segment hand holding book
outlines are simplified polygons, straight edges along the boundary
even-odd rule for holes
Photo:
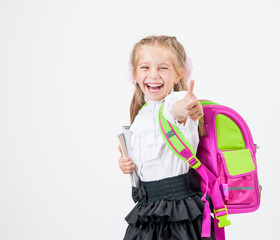
[[[129,155],[125,154],[124,156],[122,149],[120,145],[119,144],[118,148],[121,154],[121,157],[119,159],[119,164],[121,171],[125,174],[132,173],[135,167],[135,165],[132,160],[128,157],[125,157]]]
[[[130,131],[128,126],[124,126],[123,129],[123,133],[119,134],[118,137],[120,142],[120,146],[119,144],[118,148],[121,154],[121,156],[119,159],[119,166],[123,173],[126,174],[130,174],[130,177],[132,186],[137,187],[138,187],[139,183],[139,178],[136,173],[135,169],[135,165],[132,160],[131,157],[131,150],[130,143],[131,131]]]

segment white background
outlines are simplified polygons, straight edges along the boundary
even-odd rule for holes
[[[133,91],[133,87],[129,79],[129,55],[134,44],[146,35],[157,34],[174,35],[184,46],[194,65],[195,94],[201,99],[208,99],[231,107],[242,115],[250,127],[254,140],[260,147],[258,154],[259,178],[263,187],[261,208],[255,213],[230,216],[232,224],[226,231],[228,240],[245,239],[275,239],[279,237],[279,118],[278,94],[280,42],[279,31],[279,0],[240,0],[236,1],[218,0],[197,1],[177,0],[170,1],[160,0],[124,1],[60,0],[40,1],[0,0],[0,7],[0,236],[0,240],[91,239],[122,239],[126,226],[124,218],[134,205],[130,195],[130,184],[129,177],[120,173],[117,162],[119,157],[117,134],[121,132],[121,126],[129,124],[129,107]]]

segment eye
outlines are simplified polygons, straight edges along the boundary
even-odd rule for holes
[[[164,66],[160,66],[162,67],[159,67],[159,69],[166,70],[168,70],[168,67]]]
[[[147,66],[141,66],[140,69],[144,69],[145,70],[150,68]]]

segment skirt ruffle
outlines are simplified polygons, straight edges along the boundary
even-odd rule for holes
[[[151,222],[156,223],[164,220],[173,222],[186,220],[193,221],[199,216],[203,214],[204,204],[201,200],[202,196],[196,195],[180,200],[170,200],[162,199],[158,201],[151,203],[137,203],[130,213],[126,216],[125,220],[130,224],[135,226],[139,226],[147,222]]]
[[[203,193],[195,193],[194,195],[178,200],[172,200],[162,199],[155,202],[147,203],[137,203],[130,213],[125,218],[129,225],[125,235],[124,240],[177,240],[175,239],[182,240],[215,239],[214,232],[213,218],[212,221],[211,238],[201,238],[202,219],[203,217],[204,203],[201,199]]]

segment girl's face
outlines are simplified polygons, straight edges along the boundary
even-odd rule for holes
[[[153,101],[158,101],[166,97],[167,95],[172,89],[175,83],[176,83],[180,80],[181,76],[176,72],[170,59],[168,50],[164,48],[160,47],[152,46],[142,47],[139,52],[139,59],[136,71],[135,81],[136,81],[147,98]]]

